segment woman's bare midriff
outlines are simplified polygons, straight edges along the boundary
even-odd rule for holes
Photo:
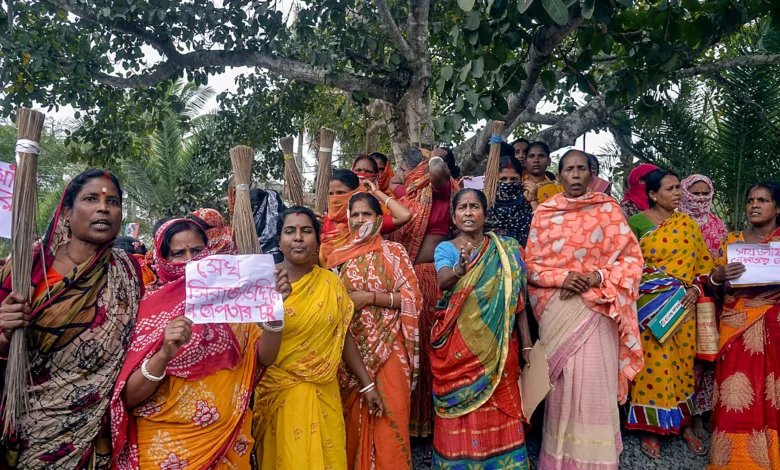
[[[447,236],[441,235],[425,235],[420,249],[414,263],[416,265],[430,263],[434,263],[434,252],[439,243],[443,242],[449,239]]]

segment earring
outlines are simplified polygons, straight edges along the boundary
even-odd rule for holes
[[[64,226],[69,228],[70,226],[69,218],[68,220],[67,218],[64,222]]]

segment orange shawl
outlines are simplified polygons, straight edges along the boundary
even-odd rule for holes
[[[570,272],[587,273],[599,271],[603,279],[602,285],[589,289],[581,295],[587,307],[617,321],[620,338],[619,398],[622,402],[627,395],[629,383],[645,364],[640,342],[636,306],[643,266],[640,246],[614,199],[602,193],[588,193],[576,199],[569,199],[560,193],[538,207],[532,223],[526,250],[526,265],[529,275],[529,293],[535,316],[539,319],[548,301],[561,286]]]
[[[348,225],[348,204],[351,197],[355,194],[361,192],[361,187],[343,195],[335,195],[329,196],[328,203],[328,212],[323,223],[321,241],[319,255],[320,266],[324,267],[328,266],[328,261],[330,256],[335,250],[344,246],[348,243],[350,236]]]

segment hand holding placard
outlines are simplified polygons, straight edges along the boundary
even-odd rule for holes
[[[186,304],[185,315],[196,324],[211,323],[245,323],[283,320],[283,298],[276,288],[276,268],[272,255],[215,255],[188,264],[186,268]]]

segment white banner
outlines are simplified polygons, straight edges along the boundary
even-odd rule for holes
[[[243,323],[282,320],[284,315],[282,298],[276,288],[275,263],[272,255],[215,255],[186,265],[186,304],[185,315],[197,324],[212,323]]]
[[[12,226],[12,207],[14,182],[16,166],[8,163],[0,162],[0,237],[7,238],[11,238]]]
[[[744,244],[740,243],[728,245],[727,250],[728,263],[733,263],[737,262],[741,263],[745,266],[746,270],[740,277],[731,281],[731,285],[762,285],[780,283],[780,243],[774,242],[768,245],[760,244]]]

